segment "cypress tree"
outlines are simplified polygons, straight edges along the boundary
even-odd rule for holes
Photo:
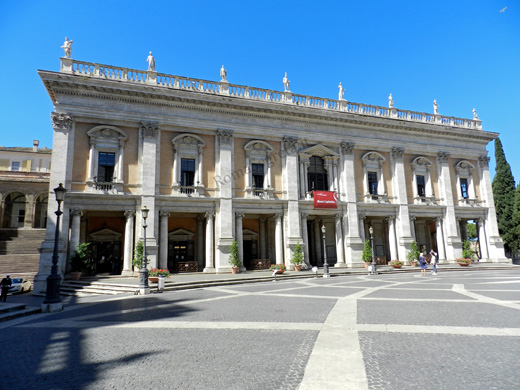
[[[515,193],[514,204],[512,220],[512,235],[511,250],[516,250],[516,251],[520,250],[520,185],[516,187]]]
[[[514,236],[512,230],[513,226],[513,221],[512,223],[515,192],[515,183],[510,166],[507,162],[500,139],[498,137],[495,141],[495,153],[496,165],[495,169],[496,173],[492,183],[493,196],[494,196],[499,232],[503,240],[506,251],[510,252],[514,243]]]

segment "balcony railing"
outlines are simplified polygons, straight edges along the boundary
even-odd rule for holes
[[[230,96],[243,99],[264,101],[273,103],[294,105],[323,110],[346,112],[359,115],[374,117],[396,119],[403,121],[416,122],[476,130],[482,130],[482,123],[478,118],[466,119],[418,112],[351,102],[296,94],[252,87],[185,77],[160,73],[153,71],[145,71],[79,61],[68,58],[61,58],[61,72],[88,77],[127,82],[128,83],[153,85],[166,88],[190,91],[209,94]]]

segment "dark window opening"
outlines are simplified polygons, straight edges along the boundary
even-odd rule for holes
[[[181,159],[181,186],[194,186],[195,166],[195,160],[193,159]]]
[[[324,160],[321,158],[313,155],[310,159],[310,164],[308,170],[308,191],[328,191],[328,181],[327,172],[324,166]]]
[[[253,163],[252,166],[252,170],[253,188],[256,189],[263,189],[264,187],[264,164],[257,164]]]
[[[378,193],[378,181],[377,172],[368,172],[368,189],[370,194],[373,195],[377,195]]]
[[[460,186],[462,198],[467,199],[469,198],[468,189],[468,182],[467,178],[461,178],[460,181]]]
[[[425,191],[425,176],[419,175],[416,176],[417,186],[417,192],[419,197],[424,197],[426,196]]]
[[[98,176],[98,181],[103,182],[112,182],[113,180],[115,161],[115,153],[111,153],[99,152]]]

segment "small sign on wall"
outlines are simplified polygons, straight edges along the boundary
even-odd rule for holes
[[[330,191],[313,191],[314,209],[337,209],[337,196],[336,192]]]

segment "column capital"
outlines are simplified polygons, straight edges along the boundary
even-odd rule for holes
[[[393,147],[391,152],[392,158],[397,159],[402,159],[403,157],[404,152],[404,148],[402,147]]]
[[[443,163],[447,163],[451,153],[443,151],[439,151],[437,155],[437,158],[439,162]]]
[[[394,222],[396,218],[396,217],[395,215],[391,215],[387,217],[387,219],[390,223],[390,221]],[[414,217],[413,217],[414,219],[416,218]]]
[[[274,218],[277,222],[280,221],[283,215],[283,213],[276,213],[274,216]]]
[[[213,212],[206,212],[204,215],[206,219],[211,220],[215,217],[215,213]]]
[[[233,137],[233,131],[231,130],[217,129],[217,131],[216,131],[219,144],[222,145],[231,145],[232,135]]]
[[[301,218],[303,219],[307,219],[309,214],[307,213],[301,213]]]
[[[343,215],[341,214],[343,213],[338,213],[334,214],[334,216],[336,221],[337,221],[341,219]]]
[[[56,131],[63,131],[68,132],[72,128],[73,120],[73,116],[69,114],[52,112],[51,114],[51,118],[53,129]]]
[[[490,157],[489,157],[485,155],[481,155],[483,156],[479,156],[478,160],[479,162],[479,166],[482,167],[488,167],[489,165]]]
[[[342,142],[340,146],[340,148],[343,154],[347,154],[349,155],[353,154],[353,149],[354,151],[355,144],[351,142]]]
[[[261,223],[265,223],[266,222],[266,218],[265,217],[261,217],[260,219],[259,217],[259,222]]]
[[[237,219],[241,219],[244,218],[245,214],[244,212],[236,212],[235,215]]]
[[[166,210],[160,210],[159,214],[162,218],[166,217],[166,218],[170,216],[170,211]]]
[[[285,153],[290,154],[295,154],[297,151],[297,147],[298,137],[287,136],[283,136],[283,144]]]
[[[81,209],[71,209],[70,212],[71,215],[74,216],[82,216],[83,213]]]
[[[157,138],[159,130],[159,126],[158,122],[139,122],[139,127],[142,132],[143,137],[150,138]]]
[[[124,213],[126,219],[133,218],[135,216],[136,212],[135,210],[126,210]]]
[[[416,219],[416,217],[414,216],[410,216],[410,221],[414,222]]]

